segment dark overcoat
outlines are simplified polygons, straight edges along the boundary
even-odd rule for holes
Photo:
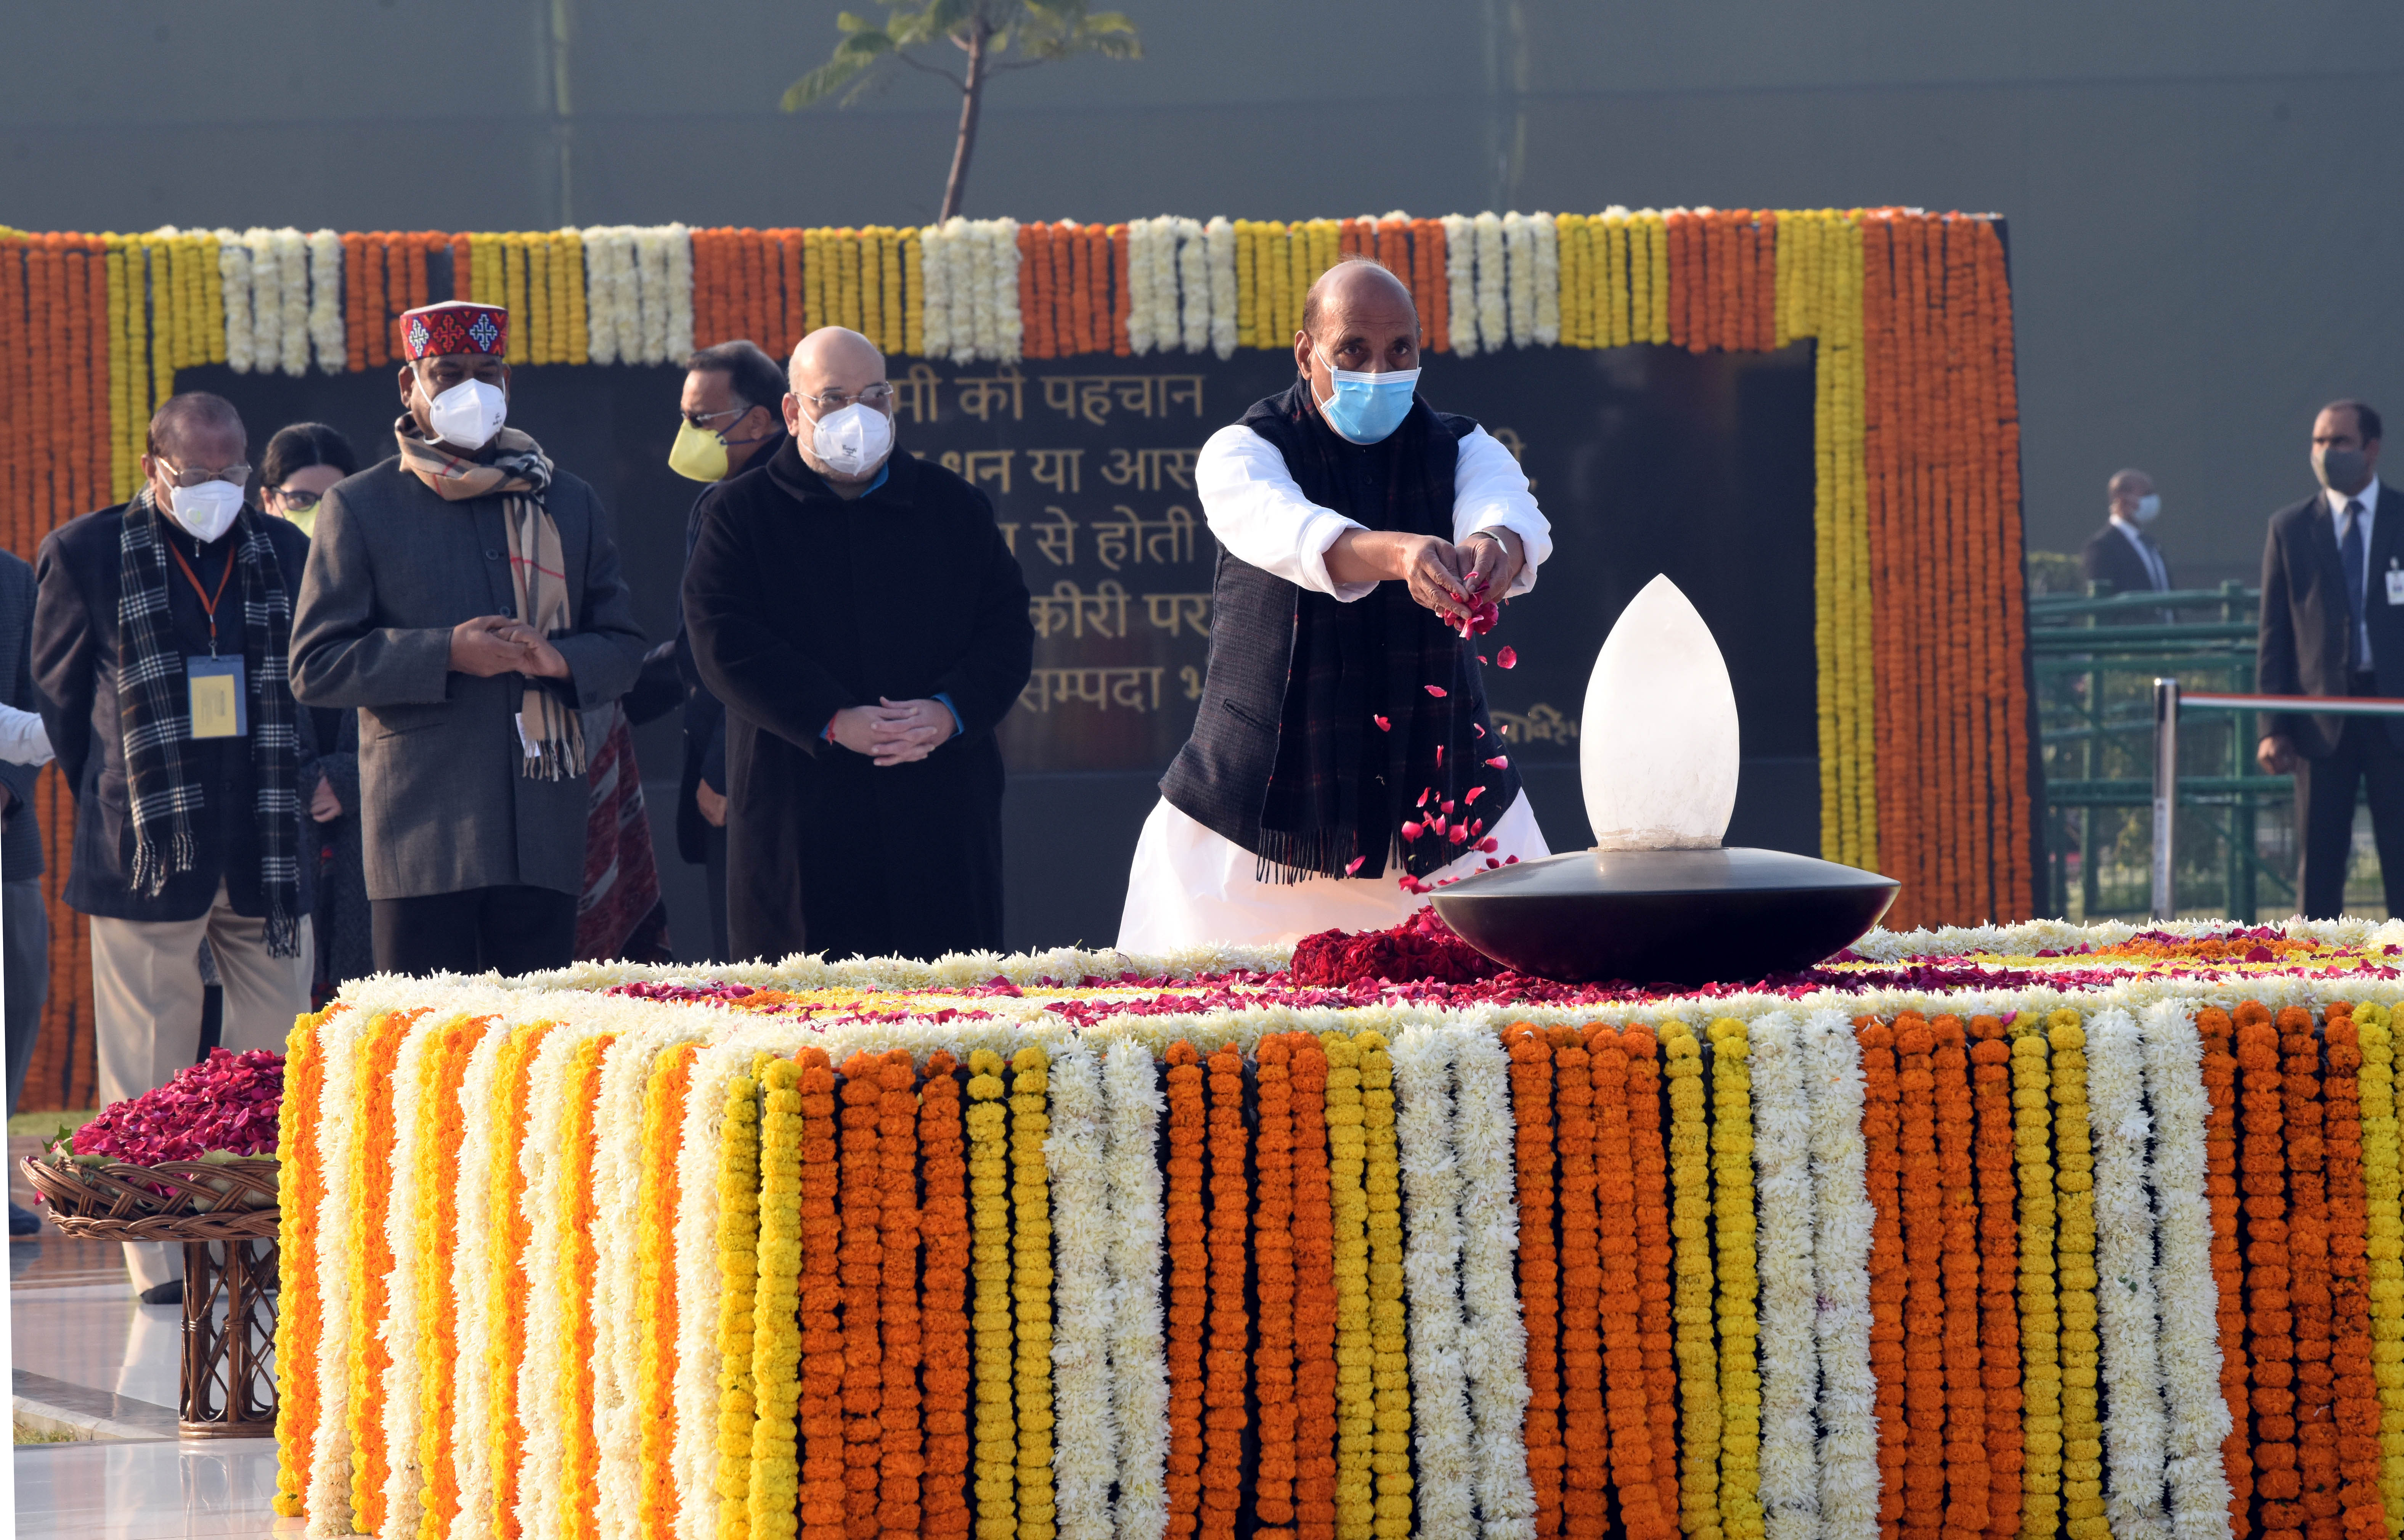
[[[700,679],[727,707],[729,933],[734,957],[778,959],[791,952],[936,957],[947,951],[1000,947],[1002,936],[1001,758],[995,732],[1030,677],[1034,636],[1025,581],[983,492],[934,464],[897,452],[883,485],[853,501],[838,497],[787,442],[764,464],[730,482],[706,512],[685,579],[683,607]],[[848,706],[948,695],[963,729],[919,762],[884,768],[823,736],[834,714]]]
[[[2325,496],[2319,494],[2277,511],[2270,519],[2263,563],[2256,687],[2264,693],[2344,696],[2351,693],[2349,632],[2352,623],[2334,516]],[[2383,483],[2377,497],[2368,550],[2365,618],[2380,696],[2404,696],[2404,605],[2389,604],[2383,572],[2404,563],[2404,498],[2390,498]],[[2303,757],[2320,760],[2335,752],[2346,719],[2333,713],[2263,713],[2261,732],[2287,735]],[[2377,720],[2394,747],[2404,749],[2404,718]]]
[[[517,884],[580,893],[589,802],[585,777],[543,780],[523,775],[515,720],[527,682],[515,673],[482,679],[449,669],[451,630],[476,617],[516,613],[499,495],[447,503],[395,456],[336,484],[321,502],[296,611],[292,649],[295,695],[313,707],[357,707],[359,793],[368,897],[384,901]],[[635,683],[645,648],[599,499],[580,478],[557,470],[545,498],[560,535],[574,630],[550,638],[569,665],[572,704],[588,712],[615,701]],[[587,755],[601,747],[587,717]]]

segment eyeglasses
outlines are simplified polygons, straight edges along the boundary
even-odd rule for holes
[[[155,461],[175,485],[188,489],[196,488],[212,481],[224,481],[239,486],[246,486],[252,469],[248,464],[236,464],[214,469],[196,468],[178,469],[161,457]]]
[[[838,411],[857,402],[881,410],[888,408],[894,399],[895,392],[889,383],[880,382],[870,385],[856,393],[831,391],[815,397],[796,392],[794,399],[811,403],[822,413]]]
[[[322,493],[286,488],[271,489],[286,509],[294,511],[307,511],[315,508],[321,500]]]
[[[681,413],[682,421],[697,431],[709,431],[708,425],[713,421],[722,418],[738,418],[752,410],[750,406],[743,405],[713,413]]]

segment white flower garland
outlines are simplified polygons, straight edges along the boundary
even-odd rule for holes
[[[1477,1501],[1484,1540],[1534,1540],[1536,1504],[1520,1433],[1530,1391],[1526,1373],[1526,1334],[1516,1289],[1516,1122],[1510,1100],[1509,1059],[1493,1029],[1475,1028],[1461,1035],[1455,1053],[1456,1099],[1453,1143],[1462,1174],[1461,1200],[1465,1232],[1462,1258],[1463,1361],[1476,1430]]]
[[[1462,1356],[1458,1270],[1462,1243],[1459,1212],[1461,1183],[1451,1128],[1451,1058],[1458,1033],[1413,1025],[1396,1037],[1391,1048],[1406,1236],[1404,1269],[1407,1291],[1411,1428],[1416,1457],[1416,1504],[1421,1535],[1467,1535],[1473,1529],[1475,1463]]]
[[[1234,224],[1224,216],[1214,217],[1205,228],[1210,297],[1209,343],[1213,352],[1223,360],[1232,357],[1237,343],[1237,243]]]
[[[640,350],[636,360],[654,365],[666,359],[670,313],[668,236],[665,227],[642,230],[636,238],[637,263],[637,311],[640,328]]]
[[[1874,1540],[1880,1533],[1880,1474],[1877,1463],[1876,1381],[1870,1352],[1871,1316],[1867,1266],[1876,1217],[1866,1188],[1863,1123],[1866,1091],[1858,1042],[1845,1012],[1821,1009],[1805,1022],[1805,1046],[1810,1102],[1810,1150],[1815,1199],[1814,1261],[1817,1279],[1820,1386],[1818,1463],[1821,1532],[1825,1540]]]
[[[1473,221],[1460,215],[1447,215],[1440,220],[1446,235],[1446,280],[1447,287],[1447,331],[1450,350],[1462,357],[1475,357],[1478,347],[1475,282],[1475,261]]]
[[[228,228],[214,231],[218,246],[218,265],[225,319],[226,362],[236,372],[250,373],[254,361],[254,338],[251,318],[251,253],[243,234]]]
[[[1113,1313],[1111,1331],[1111,1391],[1119,1445],[1114,1533],[1119,1540],[1159,1540],[1167,1526],[1165,1472],[1169,1441],[1168,1388],[1159,1265],[1165,1245],[1163,1174],[1156,1158],[1157,1129],[1164,1102],[1155,1061],[1148,1048],[1124,1039],[1109,1048],[1104,1075],[1109,1099],[1108,1163]]]
[[[586,294],[585,301],[588,361],[594,364],[612,364],[620,360],[619,324],[614,279],[615,228],[593,226],[580,231]]]
[[[2145,1012],[2143,1031],[2147,1093],[2156,1116],[2150,1183],[2155,1196],[2158,1304],[2164,1325],[2159,1343],[2163,1385],[2170,1421],[2166,1447],[2170,1531],[2179,1540],[2226,1540],[2230,1496],[2221,1448],[2233,1424],[2220,1388],[2221,1361],[2214,1322],[2218,1309],[2217,1285],[2211,1269],[2212,1225],[2206,1186],[2205,1128],[2211,1105],[2201,1078],[2201,1043],[2187,1008],[2164,1001]]]
[[[720,1354],[717,1328],[720,1293],[719,1178],[728,1085],[749,1066],[753,1048],[742,1036],[709,1045],[698,1056],[690,1078],[678,1143],[678,1169],[680,1199],[676,1224],[675,1278],[678,1339],[672,1460],[678,1506],[676,1520],[678,1540],[715,1540],[718,1519],[716,1491]]]
[[[352,1443],[349,1429],[349,1269],[354,1248],[352,1229],[357,1211],[349,1173],[356,1130],[349,1107],[356,1093],[359,1040],[374,1016],[363,1010],[334,1013],[318,1031],[325,1073],[314,1136],[325,1187],[319,1209],[317,1285],[320,1315],[316,1359],[318,1417],[313,1438],[306,1503],[307,1534],[315,1540],[352,1534]]]
[[[325,373],[340,373],[348,367],[342,310],[342,250],[338,232],[323,228],[307,237],[309,277],[308,337],[317,367]]]
[[[248,290],[244,301],[249,326],[250,358],[255,371],[273,372],[280,364],[282,307],[279,263],[272,231],[259,226],[245,231],[241,238],[248,259]],[[231,338],[228,357],[231,362]]]
[[[412,1536],[420,1527],[425,1475],[420,1463],[422,1344],[416,1273],[424,1267],[434,1239],[416,1234],[417,1167],[423,1137],[420,1113],[425,1060],[451,1016],[430,1012],[410,1029],[398,1054],[392,1078],[394,1141],[384,1226],[385,1243],[395,1262],[384,1280],[387,1309],[377,1328],[390,1359],[384,1374],[382,1419],[387,1462],[383,1498],[387,1531]]]
[[[663,288],[665,301],[664,336],[658,357],[646,361],[665,362],[684,357],[693,350],[692,256],[689,229],[679,223],[672,223],[663,231],[665,268]]]
[[[1159,225],[1164,221],[1143,218],[1128,222],[1128,283],[1129,296],[1128,339],[1131,355],[1148,356],[1154,346],[1157,301],[1155,294],[1155,247],[1159,240]]]
[[[307,241],[296,229],[287,227],[274,232],[273,239],[277,261],[281,320],[279,327],[283,371],[290,377],[305,375],[310,360],[311,329],[310,252]]]
[[[1759,1496],[1767,1540],[1816,1540],[1820,1533],[1819,1490],[1815,1459],[1817,1379],[1817,1281],[1814,1270],[1814,1201],[1810,1159],[1811,1127],[1800,1032],[1790,1015],[1775,1011],[1751,1025],[1748,1052],[1754,1118],[1762,1397]]]
[[[642,1138],[646,1095],[655,1060],[670,1040],[666,1029],[644,1028],[620,1037],[605,1050],[594,1124],[596,1145],[593,1172],[596,1267],[592,1310],[594,1330],[593,1417],[598,1462],[594,1521],[600,1540],[628,1540],[636,1533],[640,1513],[640,1456],[641,1333],[639,1327],[640,1232]]]
[[[2089,1120],[2094,1152],[2097,1301],[2105,1393],[2106,1512],[2114,1540],[2165,1540],[2168,1531],[2162,1505],[2166,1435],[2157,1326],[2152,1221],[2144,1178],[2150,1123],[2145,1104],[2139,1027],[2127,1011],[2116,1007],[2097,1013],[2088,1025]]]
[[[1509,332],[1505,286],[1506,273],[1505,226],[1502,219],[1489,211],[1479,214],[1475,220],[1475,272],[1476,290],[1475,315],[1481,345],[1489,352],[1499,348],[1508,340]]]
[[[1024,322],[1019,303],[1018,278],[1021,259],[1016,241],[1018,221],[1006,217],[989,222],[988,246],[992,254],[994,336],[989,357],[1000,362],[1017,362],[1023,357]]]
[[[989,305],[989,267],[980,229],[963,217],[956,215],[945,226],[951,270],[950,356],[955,363],[967,364],[980,358],[980,313]]]
[[[490,1421],[491,1382],[488,1361],[493,1323],[487,1309],[492,1267],[490,1190],[496,1128],[491,1101],[501,1051],[511,1032],[497,1025],[484,1033],[471,1052],[460,1090],[460,1135],[457,1158],[457,1234],[452,1267],[452,1297],[455,1321],[454,1380],[454,1434],[452,1442],[459,1503],[458,1532],[468,1535],[489,1534],[493,1528],[493,1473],[490,1446],[483,1435]]]
[[[1182,333],[1185,351],[1199,354],[1209,347],[1211,336],[1212,299],[1205,231],[1199,221],[1187,217],[1177,221],[1179,243],[1179,281],[1182,296]]]
[[[953,301],[951,273],[952,231],[947,224],[929,224],[920,229],[922,286],[921,296],[924,355],[929,358],[944,358],[951,351],[951,315]]]
[[[528,1283],[524,1350],[520,1367],[516,1406],[524,1430],[515,1514],[524,1540],[556,1540],[562,1530],[561,1498],[564,1480],[564,1384],[569,1379],[561,1308],[562,1244],[569,1201],[561,1183],[566,1098],[564,1085],[570,1061],[591,1029],[562,1024],[545,1036],[528,1074],[527,1127],[520,1155],[520,1208],[530,1231],[524,1268]]]
[[[1115,1303],[1110,1267],[1106,1158],[1108,1126],[1102,1085],[1093,1049],[1073,1038],[1053,1055],[1050,1065],[1051,1121],[1044,1147],[1052,1191],[1055,1284],[1054,1376],[1055,1500],[1059,1540],[1112,1540],[1111,1491],[1116,1473],[1117,1439],[1111,1397],[1110,1331]]]
[[[1531,334],[1534,342],[1542,345],[1555,345],[1560,341],[1560,269],[1558,252],[1558,228],[1554,215],[1541,212],[1530,217],[1529,225],[1533,249],[1533,310]]]

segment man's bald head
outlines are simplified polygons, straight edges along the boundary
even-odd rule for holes
[[[147,450],[151,455],[175,459],[195,450],[219,452],[228,441],[233,445],[235,458],[239,458],[245,447],[246,432],[235,406],[224,398],[208,392],[184,392],[172,396],[159,406],[147,427]]]
[[[1306,295],[1301,329],[1293,343],[1297,371],[1308,380],[1314,401],[1325,402],[1333,395],[1333,371],[1381,373],[1417,370],[1420,366],[1419,317],[1408,288],[1396,274],[1373,259],[1354,257],[1340,261],[1319,277]]]
[[[1419,317],[1407,284],[1377,259],[1359,255],[1345,258],[1319,276],[1306,294],[1301,315],[1302,329],[1320,341],[1321,322],[1331,313],[1342,314],[1365,305],[1371,308],[1398,307],[1408,314],[1415,329]]]
[[[863,334],[846,328],[830,325],[814,330],[801,340],[790,357],[788,372],[790,387],[797,397],[814,398],[836,389],[853,395],[868,385],[886,380],[886,362],[880,350]]]

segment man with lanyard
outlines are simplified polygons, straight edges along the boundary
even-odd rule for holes
[[[682,420],[668,458],[672,470],[706,485],[688,514],[684,550],[689,562],[706,513],[727,482],[777,453],[788,438],[779,411],[787,382],[776,362],[752,342],[739,339],[698,351],[684,361],[687,371],[679,406]],[[724,707],[702,683],[693,662],[690,637],[680,618],[674,653],[685,692],[683,713],[685,753],[676,819],[679,856],[688,863],[705,865],[711,925],[710,960],[730,961],[726,900],[727,849]]]
[[[582,713],[613,703],[635,683],[644,649],[599,499],[583,481],[555,467],[531,436],[504,425],[510,403],[505,310],[453,301],[404,314],[396,455],[336,484],[322,500],[293,631],[294,688],[308,706],[359,709],[360,800],[375,963],[384,971],[520,973],[572,961],[586,850],[590,734]]]
[[[205,939],[224,990],[220,1043],[230,1050],[279,1049],[296,1016],[310,1008],[314,863],[301,860],[302,787],[316,784],[314,735],[287,682],[293,594],[300,588],[309,542],[295,526],[245,506],[246,432],[233,407],[220,397],[189,392],[165,401],[151,421],[142,489],[132,501],[83,515],[48,535],[38,552],[33,658],[48,734],[73,795],[77,824],[65,903],[90,917],[99,1099],[105,1105],[157,1087],[197,1058],[204,992],[198,954]],[[180,1249],[139,1243],[127,1248],[136,1283],[154,1303],[180,1296]]]
[[[1374,259],[1349,259],[1312,285],[1293,345],[1297,382],[1210,437],[1195,467],[1195,485],[1222,553],[1214,584],[1209,660],[1194,733],[1170,767],[1136,850],[1118,942],[1122,951],[1158,954],[1196,944],[1275,944],[1332,928],[1358,931],[1396,925],[1420,905],[1424,886],[1493,863],[1548,853],[1485,707],[1475,632],[1485,604],[1527,592],[1550,551],[1549,529],[1513,455],[1470,419],[1433,413],[1418,398],[1419,324],[1406,287]]]

